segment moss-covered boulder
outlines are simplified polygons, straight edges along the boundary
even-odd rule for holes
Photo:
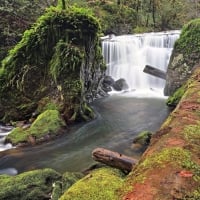
[[[77,182],[65,192],[63,196],[61,196],[60,200],[90,200],[114,200],[119,199],[118,190],[122,185],[124,180],[124,174],[120,171],[116,169],[108,168],[109,167],[105,168],[98,169],[89,174],[82,179]]]
[[[181,32],[180,38],[176,41],[172,55],[170,59],[170,60],[167,72],[166,83],[164,91],[165,95],[169,96],[173,94],[178,88],[182,86],[182,84],[186,82],[187,79],[191,76],[193,68],[200,63],[200,53],[199,55],[200,49],[200,18],[199,18],[189,22],[189,23],[184,26]]]
[[[50,199],[51,193],[53,189],[53,183],[58,180],[61,179],[61,175],[55,171],[51,169],[45,169],[41,170],[36,170],[28,172],[23,173],[15,176],[1,175],[0,176],[0,199],[3,200],[31,200],[43,200]]]
[[[0,69],[0,121],[7,122],[21,120],[27,120],[32,117],[33,113],[40,114],[41,110],[41,102],[43,103],[43,107],[48,108],[47,104],[53,104],[62,115],[66,122],[69,123],[76,121],[88,120],[94,117],[92,109],[88,106],[87,101],[90,97],[90,100],[94,99],[98,93],[100,80],[101,80],[105,70],[105,66],[103,62],[100,45],[99,38],[100,27],[98,21],[92,14],[90,10],[75,7],[71,7],[64,10],[54,7],[48,8],[45,14],[38,19],[31,29],[25,32],[22,39],[2,62]]]
[[[53,186],[54,187],[51,197],[52,200],[58,200],[65,192],[68,188],[69,188],[80,179],[83,178],[83,174],[78,172],[75,173],[71,172],[66,172],[62,175],[62,179],[58,181],[55,182]]]
[[[46,110],[37,117],[36,120],[32,123],[30,127],[22,128],[24,127],[18,127],[14,128],[11,132],[6,138],[6,142],[10,142],[14,145],[20,145],[33,144],[40,143],[40,142],[48,140],[55,137],[63,132],[63,129],[66,125],[64,121],[57,110]]]
[[[133,150],[140,151],[144,151],[148,146],[150,142],[152,134],[152,132],[148,131],[143,131],[139,133],[138,136],[137,136],[133,139],[133,143],[131,147]]]

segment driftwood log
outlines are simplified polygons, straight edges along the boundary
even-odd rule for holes
[[[155,76],[162,79],[166,80],[166,73],[165,72],[161,70],[156,68],[149,65],[146,65],[143,71],[144,72],[151,75]]]
[[[101,162],[112,167],[113,167],[126,171],[131,171],[133,167],[133,166],[139,161],[135,159],[121,154],[117,152],[115,152],[102,148],[97,148],[92,152],[92,156],[95,161]]]

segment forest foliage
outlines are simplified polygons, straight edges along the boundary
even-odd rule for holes
[[[158,31],[162,31],[176,29],[181,29],[183,25],[192,19],[200,17],[200,0],[46,0],[42,1],[34,0],[0,0],[0,61],[6,56],[8,50],[12,48],[21,38],[24,31],[29,28],[44,11],[47,7],[59,5],[60,6],[68,7],[75,4],[79,6],[88,8],[99,18],[101,25],[103,34],[108,34],[113,33],[117,35],[122,34],[126,34],[142,32]]]

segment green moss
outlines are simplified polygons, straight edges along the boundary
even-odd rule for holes
[[[52,190],[52,183],[61,178],[61,175],[55,171],[51,169],[44,169],[42,170],[38,170],[27,172],[14,176],[0,175],[0,187],[2,188],[0,191],[0,199],[2,200],[6,200],[10,199],[15,200],[29,200],[27,199],[35,200],[39,200],[50,199],[50,194]]]
[[[36,23],[32,26],[30,30],[25,31],[21,41],[10,51],[8,56],[3,60],[0,69],[0,104],[4,110],[2,119],[7,122],[14,117],[14,120],[22,120],[25,115],[27,120],[36,109],[37,103],[39,101],[47,96],[51,99],[44,109],[38,108],[38,111],[43,111],[46,109],[57,109],[66,113],[65,117],[70,119],[74,115],[78,116],[76,109],[79,107],[80,113],[84,111],[81,107],[85,100],[84,93],[88,88],[84,88],[88,80],[83,80],[90,74],[94,74],[96,69],[103,66],[103,61],[100,49],[99,37],[100,27],[99,23],[90,10],[88,9],[72,6],[64,10],[52,7],[48,9],[46,13],[38,19]],[[81,71],[85,70],[88,74],[81,76]],[[28,99],[35,103],[30,105]],[[63,108],[63,104],[70,109]],[[25,102],[23,97],[28,98]],[[23,108],[23,114],[20,112]],[[94,83],[98,85],[98,81]]]
[[[165,128],[172,122],[173,118],[174,118],[172,114],[170,114],[166,120],[164,122],[160,128],[160,129],[164,129]]]
[[[140,164],[140,169],[138,170],[142,170],[154,167],[164,167],[166,163],[172,162],[175,166],[179,165],[182,166],[183,162],[183,161],[188,160],[186,161],[191,160],[190,156],[190,152],[181,148],[177,147],[173,147],[175,148],[168,148],[164,149],[158,153],[154,154],[153,155],[148,157]]]
[[[110,168],[102,168],[92,172],[92,173],[88,175],[76,183],[66,191],[64,195],[59,199],[62,200],[92,200],[115,200],[119,199],[119,197],[117,193],[117,190],[122,186],[123,182],[123,174],[118,170]]]
[[[16,127],[18,128],[14,128],[11,132],[6,138],[6,141],[10,142],[15,145],[19,143],[22,143],[27,141],[28,140],[29,132],[28,132],[20,127]]]
[[[183,166],[185,168],[189,170],[194,174],[193,179],[193,180],[197,182],[196,183],[197,187],[194,188],[192,192],[190,192],[186,195],[185,196],[183,199],[184,200],[199,200],[200,198],[200,183],[199,185],[200,181],[200,168],[199,164],[196,163],[192,161],[186,161],[188,160],[184,161]]]
[[[173,95],[172,95],[167,99],[166,104],[169,106],[175,107],[177,105],[184,94],[186,90],[186,86],[184,85],[182,86],[175,91]]]
[[[45,97],[41,99],[38,103],[37,112],[40,113],[41,113],[47,110],[58,110],[58,112],[61,108],[61,105],[60,104],[49,97]]]
[[[62,176],[62,180],[55,182],[54,187],[52,194],[52,200],[56,200],[63,195],[66,190],[84,176],[83,175],[82,173],[65,172]]]
[[[36,137],[37,138],[41,137],[48,134],[54,134],[63,126],[65,126],[65,124],[63,120],[62,120],[58,111],[56,110],[46,110],[46,111],[39,115],[35,121],[34,121],[29,130],[29,131],[31,135]]]
[[[196,189],[198,190],[195,190],[184,197],[183,200],[199,200],[200,198],[200,188]]]
[[[200,145],[200,123],[196,124],[198,125],[189,125],[185,127],[184,131],[184,135],[185,139],[191,143],[192,144]]]
[[[10,142],[15,145],[19,143],[24,143],[28,142],[30,136],[37,140],[45,136],[46,135],[56,135],[60,129],[64,126],[65,126],[65,122],[61,119],[59,112],[56,110],[46,110],[46,111],[39,115],[30,127],[31,128],[26,129],[18,128],[20,127],[13,129],[13,130],[6,138],[7,141]]]
[[[137,143],[141,145],[148,145],[150,142],[150,138],[151,140],[152,133],[148,131],[143,131],[140,133],[139,134],[133,141],[133,143]]]
[[[180,51],[186,53],[186,55],[190,55],[193,53],[199,53],[200,51],[200,18],[198,18],[191,21],[183,27],[180,37],[176,42],[175,44],[175,48]]]
[[[83,60],[84,55],[83,51],[79,48],[71,45],[61,40],[61,41],[58,42],[55,49],[55,52],[50,63],[50,73],[53,77],[56,82],[58,82],[58,80],[63,80],[67,74],[70,78],[75,77],[73,76],[80,78],[80,70],[81,64]]]

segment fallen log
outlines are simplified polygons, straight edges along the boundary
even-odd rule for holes
[[[144,72],[151,75],[155,76],[162,79],[166,80],[166,73],[165,72],[161,70],[156,68],[149,65],[146,65],[143,71]]]
[[[112,167],[113,167],[126,171],[131,171],[133,167],[133,166],[139,161],[135,159],[121,154],[117,152],[115,152],[102,148],[97,148],[92,152],[92,156],[95,161],[101,162]]]

